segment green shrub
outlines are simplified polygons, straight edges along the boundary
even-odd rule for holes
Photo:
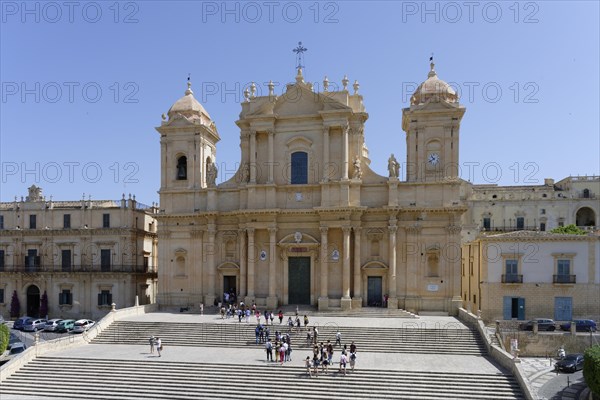
[[[9,341],[9,331],[8,327],[4,324],[0,324],[0,354],[3,354],[4,352],[7,348]]]
[[[595,345],[585,351],[584,356],[584,361],[583,374],[586,382],[591,391],[597,396],[600,396],[600,345]]]

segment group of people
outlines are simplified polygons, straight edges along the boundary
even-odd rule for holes
[[[158,337],[151,336],[149,340],[151,354],[154,354],[154,349],[158,353],[158,357],[161,357],[161,352],[163,348],[162,345],[162,340]]]
[[[291,356],[292,350],[291,339],[289,334],[282,335],[276,330],[275,337],[275,343],[272,342],[270,337],[267,336],[265,345],[265,349],[267,358],[267,362],[277,362],[277,357],[279,357],[279,362],[283,365],[284,361],[292,361]],[[273,352],[275,352],[275,360],[273,357]],[[268,334],[268,327],[267,332]]]
[[[323,342],[313,345],[313,357],[307,356],[305,360],[305,365],[309,376],[318,376],[318,371],[320,365],[321,367],[321,372],[328,373],[329,366],[333,366],[334,346],[329,340],[325,346]],[[344,345],[340,356],[339,365],[339,372],[345,375],[348,363],[352,371],[354,370],[357,357],[356,356],[357,347],[353,341],[348,349],[346,344]],[[336,346],[338,343],[338,337],[336,337]]]

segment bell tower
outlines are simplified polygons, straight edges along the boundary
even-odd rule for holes
[[[459,173],[459,134],[460,122],[466,110],[464,106],[460,105],[455,91],[444,81],[439,79],[434,68],[433,58],[431,58],[430,71],[426,80],[420,84],[412,96],[410,107],[403,109],[402,129],[406,132],[407,155],[406,178],[407,182],[428,181],[440,181],[446,179],[457,178]]]
[[[188,201],[171,201],[171,196],[177,194],[177,199],[183,199],[186,193],[190,194],[204,188],[216,185],[216,144],[220,139],[215,124],[205,109],[194,97],[189,78],[184,96],[175,102],[166,115],[162,116],[162,124],[155,129],[161,134],[161,183],[160,187],[161,207],[167,212],[173,211],[178,212],[193,211],[193,204]],[[185,210],[185,206],[192,209]]]

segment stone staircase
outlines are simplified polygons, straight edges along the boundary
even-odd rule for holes
[[[333,369],[312,379],[308,377],[304,368],[295,366],[226,364],[136,360],[101,359],[43,356],[33,360],[2,382],[2,398],[18,399],[28,396],[36,397],[70,399],[79,398],[111,400],[116,399],[258,399],[349,399],[520,399],[524,398],[513,376],[499,374],[452,373],[446,372],[370,370],[358,369],[343,376]]]
[[[401,328],[357,327],[339,326],[331,322],[319,327],[318,342],[330,340],[334,344],[337,330],[341,333],[343,343],[349,344],[354,341],[360,352],[389,352],[433,354],[481,355],[486,351],[483,342],[477,333],[469,329],[444,329],[422,328],[418,326],[418,322],[414,322],[414,327]],[[95,344],[114,344],[147,345],[149,336],[160,337],[166,346],[186,346],[249,347],[262,348],[262,344],[256,345],[255,324],[240,323],[229,318],[222,323],[181,323],[130,321],[116,321],[91,341]],[[302,327],[298,332],[294,328],[290,334],[293,349],[309,348],[306,339],[306,330]],[[269,325],[272,340],[274,340],[276,329],[288,333],[288,326],[277,323],[273,326]]]

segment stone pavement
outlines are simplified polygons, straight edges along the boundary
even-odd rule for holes
[[[578,371],[575,373],[561,373],[557,374],[554,369],[555,359],[526,357],[520,359],[527,378],[537,394],[540,400],[561,400],[584,399],[587,386],[584,381],[582,371]]]

